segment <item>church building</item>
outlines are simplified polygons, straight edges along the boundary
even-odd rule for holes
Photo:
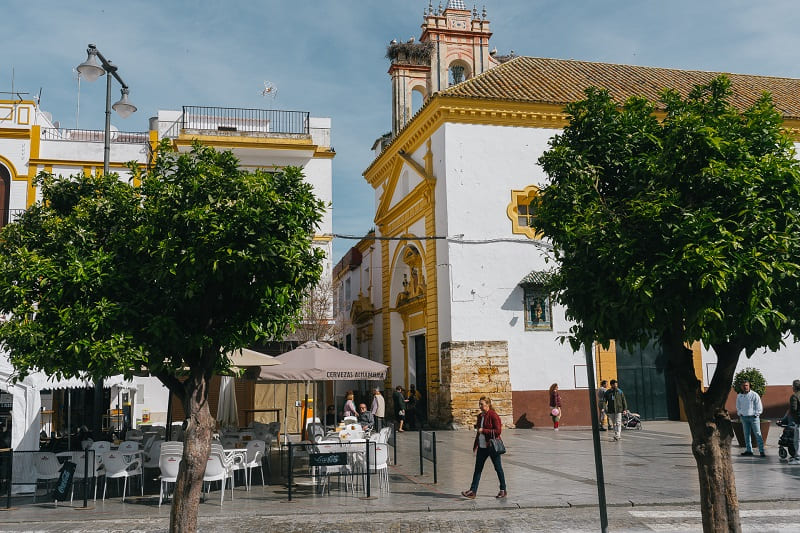
[[[563,310],[542,287],[553,264],[546,262],[551,246],[531,229],[530,202],[548,179],[536,161],[567,122],[563,105],[582,98],[588,86],[607,88],[619,103],[633,95],[643,95],[656,102],[661,88],[673,88],[685,95],[694,85],[710,81],[720,73],[508,55],[500,56],[490,48],[491,29],[486,12],[469,11],[461,0],[450,0],[444,8],[427,7],[419,41],[391,42],[387,53],[392,90],[392,131],[374,143],[375,158],[363,174],[375,192],[374,230],[348,252],[334,269],[338,316],[343,322],[342,341],[351,351],[391,366],[385,388],[416,386],[425,399],[424,411],[432,425],[471,426],[480,396],[489,395],[506,426],[549,427],[548,388],[557,382],[563,401],[563,425],[590,424],[585,355],[558,341],[570,329]],[[658,346],[631,349],[612,346],[591,348],[597,379],[618,379],[632,407],[647,419],[678,419],[681,412],[674,384],[660,368]],[[800,140],[800,80],[730,73],[736,106],[748,107],[765,91],[771,92],[791,134]],[[799,348],[791,343],[779,352],[756,354],[739,365],[759,367],[770,385],[765,400],[768,415],[783,407],[790,391]],[[715,355],[695,345],[695,372],[706,385],[714,373]],[[412,105],[417,93],[420,107]]]

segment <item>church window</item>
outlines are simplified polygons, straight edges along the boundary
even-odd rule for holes
[[[535,186],[529,186],[524,189],[511,191],[511,201],[507,207],[507,215],[512,224],[512,233],[525,235],[529,238],[534,239],[541,239],[542,235],[536,232],[535,228],[532,227],[536,217],[536,206],[539,189]]]

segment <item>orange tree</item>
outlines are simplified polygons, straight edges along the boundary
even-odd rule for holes
[[[9,316],[0,326],[0,337],[21,376],[35,369],[61,376],[87,375],[96,378],[121,373],[128,375],[144,367],[161,380],[182,402],[189,424],[170,518],[171,531],[194,531],[197,527],[197,511],[214,422],[208,407],[208,385],[213,374],[229,370],[226,352],[260,340],[278,338],[296,321],[305,296],[320,277],[323,255],[312,247],[312,236],[324,212],[324,204],[315,198],[300,169],[289,167],[278,173],[241,171],[234,155],[196,144],[190,153],[178,154],[162,144],[152,169],[136,173],[130,182],[120,181],[117,175],[57,177],[44,173],[37,178],[43,198],[0,233],[0,310]]]
[[[565,106],[571,121],[539,160],[550,180],[540,195],[534,226],[552,241],[559,269],[554,278],[557,296],[575,323],[567,337],[575,349],[587,342],[642,344],[656,336],[667,357],[667,370],[674,374],[691,430],[692,447],[699,475],[704,531],[740,531],[740,525],[734,475],[730,459],[731,425],[725,406],[739,357],[761,348],[778,349],[787,331],[797,336],[798,324],[793,320],[800,291],[800,174],[791,140],[781,131],[781,117],[766,94],[745,110],[732,106],[730,80],[723,76],[696,88],[685,98],[670,90],[662,92],[663,120],[656,117],[654,105],[642,98],[632,98],[619,107],[605,90],[587,89],[585,99]],[[707,390],[698,382],[689,345],[697,340],[714,349],[718,364]]]

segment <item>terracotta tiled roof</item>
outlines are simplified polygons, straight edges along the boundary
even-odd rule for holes
[[[722,73],[648,67],[581,61],[519,56],[476,77],[442,91],[440,95],[495,100],[562,104],[583,99],[585,87],[594,86],[608,89],[615,100],[621,102],[633,95],[642,95],[656,103],[663,88],[673,88],[685,96],[693,86],[709,81]],[[730,102],[742,109],[749,107],[764,91],[771,92],[777,109],[787,118],[800,118],[800,79],[726,73],[732,81],[733,96]]]

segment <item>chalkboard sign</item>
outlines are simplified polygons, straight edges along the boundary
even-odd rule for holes
[[[309,454],[309,465],[313,467],[326,466],[335,466],[346,465],[348,464],[346,452],[339,452],[335,453],[315,453]]]
[[[67,460],[62,467],[60,475],[53,494],[55,500],[60,501],[65,501],[68,497],[73,481],[74,475],[76,468],[76,463]]]

